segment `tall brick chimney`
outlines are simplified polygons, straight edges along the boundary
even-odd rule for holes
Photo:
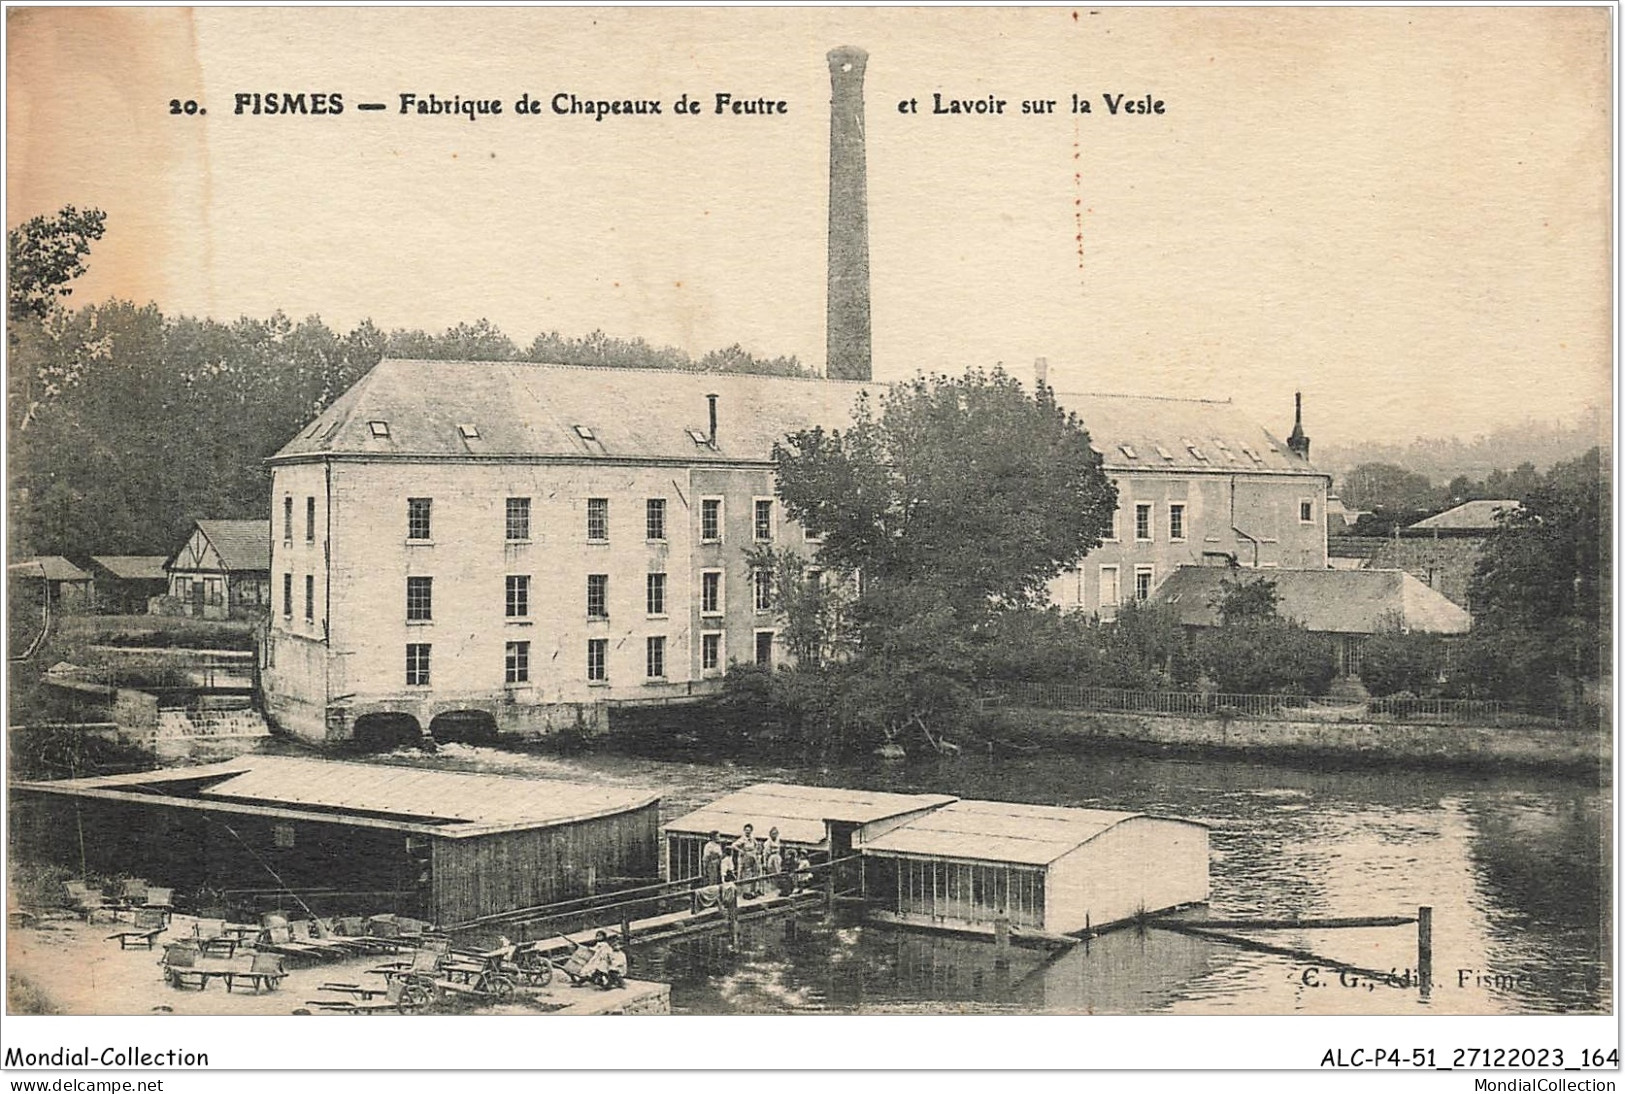
[[[863,78],[868,56],[863,49],[848,46],[836,48],[827,54],[832,85],[831,112],[826,374],[830,379],[872,380],[866,165],[863,110]]]

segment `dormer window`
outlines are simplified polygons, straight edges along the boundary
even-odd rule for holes
[[[687,432],[691,439],[698,445],[709,445],[710,440],[707,434],[703,431],[695,429],[689,429]]]
[[[377,420],[373,420],[368,423],[371,436],[378,438],[390,438],[390,429],[387,421]]]
[[[1120,450],[1127,459],[1134,460],[1138,458],[1133,447],[1127,444],[1123,444],[1118,446]]]
[[[1162,459],[1169,461],[1173,460],[1173,455],[1161,445],[1155,445],[1155,450]]]
[[[465,440],[470,439],[480,439],[480,432],[476,425],[471,423],[462,423],[457,427],[460,434]]]
[[[1187,447],[1193,457],[1200,462],[1209,462],[1207,457],[1196,444],[1190,444]]]
[[[596,439],[592,429],[583,425],[578,424],[573,427],[575,432],[579,438],[585,441],[592,441]]]

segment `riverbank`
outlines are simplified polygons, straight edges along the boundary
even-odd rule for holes
[[[276,991],[227,990],[217,979],[202,990],[173,988],[165,982],[160,964],[165,943],[189,935],[195,919],[177,915],[152,949],[122,949],[119,942],[108,939],[123,926],[102,921],[90,925],[75,917],[51,914],[30,926],[15,926],[8,931],[8,1009],[11,1013],[101,1015],[187,1014],[196,1015],[273,1015],[338,1013],[311,1006],[310,1000],[350,998],[321,988],[327,982],[357,983],[383,990],[384,979],[368,972],[391,958],[374,955],[304,966],[290,961],[287,976]],[[545,988],[531,989],[526,997],[504,1005],[447,1004],[459,1012],[549,1015],[670,1013],[670,985],[630,979],[625,988],[607,991],[590,986],[574,987],[561,975]],[[243,950],[234,962],[246,968],[251,950]]]
[[[998,711],[993,739],[1040,745],[1046,740],[1096,743],[1122,749],[1185,754],[1243,755],[1289,763],[1324,762],[1339,766],[1391,766],[1477,770],[1534,770],[1606,780],[1612,767],[1612,743],[1609,733],[1545,727],[1443,725],[1389,722],[1305,720],[1076,711],[1015,707]]]

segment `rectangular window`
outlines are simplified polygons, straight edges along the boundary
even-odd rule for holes
[[[1135,567],[1135,599],[1142,601],[1148,600],[1152,592],[1154,576],[1154,567],[1147,565],[1140,565]]]
[[[755,660],[757,665],[765,667],[772,667],[773,661],[773,643],[775,635],[773,631],[763,630],[755,632]]]
[[[773,606],[773,576],[770,570],[766,568],[754,568],[752,572],[754,595],[754,606],[756,611],[761,612],[771,611]]]
[[[304,617],[308,621],[314,621],[314,609],[315,591],[313,575],[305,575]]]
[[[773,537],[773,501],[769,499],[756,499],[754,503],[754,518],[753,523],[754,539],[759,542],[771,541]]]
[[[646,640],[646,674],[649,679],[663,679],[665,675],[665,644],[666,640],[664,636],[648,636]]]
[[[723,574],[720,570],[702,570],[701,605],[700,610],[702,615],[713,615],[722,614],[723,608],[722,588]]]
[[[291,618],[293,613],[293,575],[285,572],[283,580],[283,613],[285,617]]]
[[[510,684],[520,684],[529,682],[529,673],[528,668],[530,643],[526,641],[514,641],[505,643],[505,683]]]
[[[293,516],[294,502],[292,496],[288,495],[284,499],[284,525],[283,536],[285,544],[291,545],[293,538]]]
[[[505,540],[510,541],[525,541],[531,539],[530,524],[530,497],[511,497],[506,499],[505,508]]]
[[[1120,524],[1121,506],[1113,508],[1110,517],[1110,527],[1104,539],[1109,542],[1117,542],[1120,538]]]
[[[1182,541],[1186,538],[1185,525],[1185,505],[1181,503],[1170,503],[1169,510],[1169,538],[1173,541]]]
[[[406,589],[406,617],[408,621],[427,621],[432,619],[432,577],[408,577]]]
[[[273,846],[279,849],[290,849],[296,846],[296,839],[294,826],[290,824],[273,824]]]
[[[594,542],[606,542],[609,537],[609,501],[605,498],[588,498],[587,503],[587,540]]]
[[[722,655],[722,644],[723,636],[721,632],[704,632],[702,636],[702,672],[714,672],[720,669]]]
[[[508,575],[505,579],[505,617],[510,618],[524,618],[528,616],[529,575]]]
[[[592,619],[608,619],[607,596],[608,574],[588,574],[587,579],[587,593],[586,598],[587,616]]]
[[[1135,537],[1137,541],[1150,541],[1152,537],[1152,503],[1137,503],[1135,507]]]
[[[1119,567],[1115,565],[1102,565],[1100,569],[1099,582],[1099,602],[1102,607],[1114,607],[1119,604],[1121,595],[1120,586]]]
[[[1312,500],[1305,499],[1299,502],[1299,518],[1301,523],[1310,524],[1314,523],[1314,509]]]
[[[651,616],[662,616],[666,614],[666,574],[662,572],[656,572],[647,574],[646,585],[646,613]]]
[[[306,498],[306,543],[315,542],[316,500],[312,495]]]
[[[432,498],[407,498],[408,507],[407,518],[408,527],[406,536],[410,540],[429,540],[431,536],[431,518]]]
[[[701,504],[701,540],[707,542],[719,542],[722,537],[722,498],[703,498]]]
[[[666,500],[662,498],[646,499],[646,539],[650,541],[664,541],[666,537]]]
[[[588,639],[587,646],[587,679],[591,682],[607,682],[607,650],[608,640],[601,638]]]
[[[430,645],[425,643],[417,643],[406,645],[406,684],[410,686],[427,686],[430,682]]]

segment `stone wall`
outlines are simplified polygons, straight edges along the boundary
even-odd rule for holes
[[[1445,766],[1534,767],[1601,772],[1611,764],[1610,739],[1601,727],[1594,733],[1558,728],[1501,726],[1495,727],[1396,723],[1303,721],[1060,711],[1022,708],[1008,713],[1024,729],[1079,738],[1185,749],[1235,751],[1263,757],[1331,757],[1386,762],[1404,762]]]

